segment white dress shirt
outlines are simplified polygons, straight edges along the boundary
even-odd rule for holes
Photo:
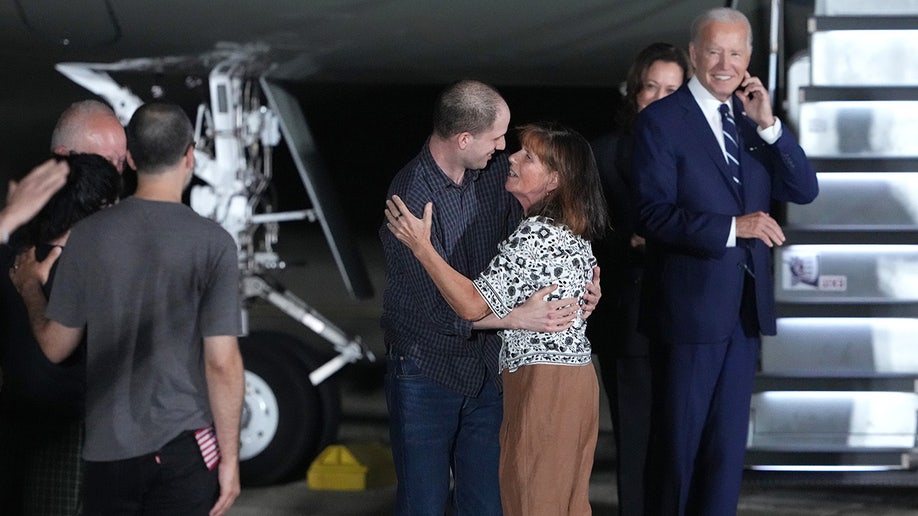
[[[722,121],[719,106],[724,103],[712,95],[700,82],[696,76],[690,79],[688,87],[709,125],[720,147],[726,162],[727,158],[724,142]],[[775,124],[767,128],[757,127],[757,133],[766,143],[771,144],[775,143],[782,133],[782,125],[780,120],[775,116]],[[731,223],[730,231],[726,245],[728,247],[736,247],[736,218],[734,217]],[[732,116],[737,120],[736,115],[733,111],[732,102],[726,102]]]

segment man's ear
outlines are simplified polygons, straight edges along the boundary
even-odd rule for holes
[[[195,163],[194,150],[194,146],[190,145],[186,151],[184,156],[185,164],[188,169],[193,169]]]
[[[458,148],[464,150],[469,146],[474,138],[472,134],[468,132],[462,132],[455,136]]]

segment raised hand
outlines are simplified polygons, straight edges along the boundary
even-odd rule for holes
[[[758,77],[751,76],[750,72],[746,71],[745,76],[736,94],[742,103],[744,111],[747,117],[754,121],[761,128],[767,128],[775,125],[775,118],[773,114],[770,97],[768,92]]]

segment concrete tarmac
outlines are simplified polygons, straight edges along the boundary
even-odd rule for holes
[[[738,516],[895,516],[918,515],[918,488],[890,486],[853,487],[805,478],[796,473],[797,483],[790,478],[764,480],[748,471],[747,478],[742,491],[737,512]],[[378,487],[356,492],[311,490],[305,480],[269,487],[245,488],[231,511],[230,516],[375,516],[393,514],[395,486]],[[340,443],[388,442],[387,418],[384,398],[381,388],[368,392],[361,387],[343,387],[343,417],[339,437]],[[616,515],[618,509],[615,482],[614,443],[607,410],[603,409],[600,432],[591,482],[590,497],[594,515]]]
[[[342,281],[335,268],[327,245],[316,226],[296,226],[283,229],[277,249],[289,266],[275,276],[282,284],[344,330],[359,335],[378,357],[377,363],[360,362],[348,366],[338,374],[342,397],[342,415],[338,443],[388,443],[388,424],[383,387],[383,343],[378,323],[384,278],[381,249],[374,235],[361,236],[358,244],[376,291],[374,298],[367,300],[353,300],[346,295]],[[800,515],[843,516],[918,516],[918,473],[912,471],[891,476],[857,477],[857,482],[845,477],[808,474],[765,474],[747,471],[737,513],[741,516],[796,516]],[[314,491],[309,488],[305,479],[277,486],[245,488],[229,514],[233,516],[375,516],[393,513],[395,486],[376,487],[362,491]],[[617,515],[616,477],[613,438],[607,400],[603,394],[600,407],[600,431],[591,483],[591,501],[594,515]],[[309,332],[271,307],[260,305],[252,308],[250,315],[253,328],[283,330],[316,343],[321,341],[309,336]]]

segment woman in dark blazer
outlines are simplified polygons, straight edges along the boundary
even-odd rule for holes
[[[691,76],[687,53],[672,44],[658,42],[645,47],[637,56],[630,68],[626,79],[624,105],[618,116],[619,132],[606,134],[593,142],[593,148],[610,212],[612,229],[594,243],[594,251],[604,275],[610,283],[604,302],[598,304],[587,333],[599,360],[602,379],[609,399],[616,443],[617,477],[619,512],[622,516],[643,515],[643,478],[650,423],[651,383],[647,339],[636,331],[641,285],[644,268],[644,239],[636,231],[637,212],[631,176],[632,126],[639,112],[651,103],[676,91]]]

